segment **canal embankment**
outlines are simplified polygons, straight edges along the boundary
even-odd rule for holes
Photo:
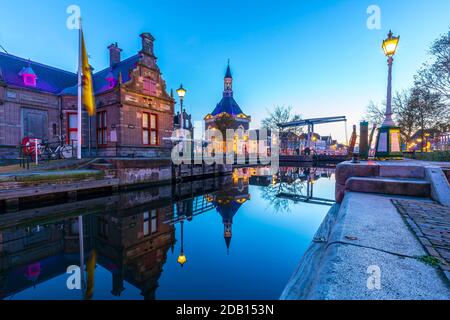
[[[358,164],[347,162],[338,165],[336,172],[336,205],[332,207],[316,234],[281,296],[282,299],[450,299],[450,281],[448,265],[450,261],[450,212],[447,203],[450,196],[450,185],[442,169],[448,167],[448,163],[433,164],[413,161],[381,162],[372,161]],[[403,211],[397,209],[399,201],[408,201],[409,206],[405,205]],[[417,220],[411,223],[411,215]],[[439,216],[436,212],[439,207]]]
[[[16,211],[24,204],[32,202],[37,203],[41,202],[46,203],[52,200],[74,201],[88,194],[96,194],[100,196],[106,194],[113,194],[118,191],[130,189],[164,185],[172,185],[187,181],[231,174],[233,166],[212,164],[174,165],[170,159],[161,158],[157,159],[131,158],[98,158],[94,159],[54,161],[37,166],[32,165],[29,171],[17,166],[3,167],[0,173],[0,211]]]

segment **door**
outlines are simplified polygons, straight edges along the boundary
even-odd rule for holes
[[[46,139],[48,135],[48,118],[47,111],[33,109],[27,108],[22,108],[23,137],[31,137],[41,139]]]

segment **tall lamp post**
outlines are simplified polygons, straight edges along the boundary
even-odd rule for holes
[[[184,89],[182,84],[181,83],[180,88],[177,89],[177,93],[179,97],[180,101],[180,116],[179,118],[180,130],[183,129],[184,129],[183,116],[183,101],[186,94],[186,90]]]
[[[397,158],[402,157],[400,137],[400,128],[396,127],[392,119],[392,73],[393,57],[396,51],[400,37],[394,37],[392,32],[389,30],[388,38],[383,41],[382,47],[386,56],[388,57],[388,77],[387,94],[385,118],[379,130],[379,132],[376,147],[376,158]]]
[[[179,123],[180,135],[179,137],[182,141],[184,137],[184,128],[183,109],[183,101],[186,94],[186,90],[184,89],[182,84],[180,84],[180,88],[179,88],[176,90],[180,100],[180,110]],[[179,149],[180,155],[183,153],[184,146],[184,142],[181,142],[180,145],[180,151]]]

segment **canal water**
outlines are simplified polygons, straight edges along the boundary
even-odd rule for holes
[[[310,168],[282,167],[279,174],[271,175],[268,168],[250,168],[236,169],[233,175],[180,184],[120,193],[115,195],[88,197],[72,203],[54,204],[36,209],[25,209],[20,212],[1,215],[0,228],[0,298],[7,300],[36,299],[278,299],[333,202],[334,196],[334,170],[330,168]],[[83,261],[80,260],[80,220],[83,227]],[[36,217],[26,219],[17,217]]]

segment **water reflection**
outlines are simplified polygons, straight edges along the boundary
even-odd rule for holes
[[[202,274],[207,285],[219,280],[214,272],[213,261],[209,261],[210,255],[193,244],[198,241],[206,243],[211,240],[208,229],[216,230],[216,223],[222,224],[225,256],[230,255],[231,241],[236,232],[239,239],[249,235],[261,226],[261,222],[249,219],[245,210],[263,210],[262,205],[273,207],[274,212],[286,212],[293,209],[298,202],[328,204],[326,198],[313,196],[313,186],[320,179],[332,179],[333,169],[305,168],[285,168],[276,176],[270,175],[268,168],[243,168],[237,170],[230,176],[205,180],[122,193],[116,195],[3,215],[0,224],[0,299],[111,299],[123,297],[129,299],[181,298],[217,297],[197,281],[202,290],[198,295],[174,291],[173,281],[179,278],[181,270],[199,277],[200,269],[209,265],[209,274]],[[66,286],[67,275],[66,270],[69,265],[82,265],[82,290],[68,290]],[[243,250],[254,250],[256,255],[260,248],[248,247],[241,240],[238,247],[234,247],[237,256],[228,259],[237,259]],[[283,272],[277,285],[282,285],[291,274]],[[242,273],[247,266],[235,264],[233,272]],[[223,298],[242,298],[233,292],[225,292]],[[313,228],[317,228],[322,216],[314,219]],[[249,221],[235,222],[239,214]],[[310,230],[305,238],[309,240],[315,230]],[[285,232],[273,242],[284,240]],[[299,256],[292,257],[292,264],[297,263]],[[245,204],[255,198],[255,202],[250,206]],[[286,269],[293,271],[293,266],[287,264]],[[233,290],[239,291],[239,280]],[[162,282],[159,298],[156,293]],[[273,227],[270,232],[282,232]],[[178,265],[178,272],[173,267],[173,263]],[[36,218],[18,219],[19,216]],[[159,281],[165,268],[164,279]],[[239,231],[232,231],[237,224]],[[187,276],[183,281],[191,281]],[[328,195],[329,191],[321,191]],[[203,216],[211,220],[206,221]]]

